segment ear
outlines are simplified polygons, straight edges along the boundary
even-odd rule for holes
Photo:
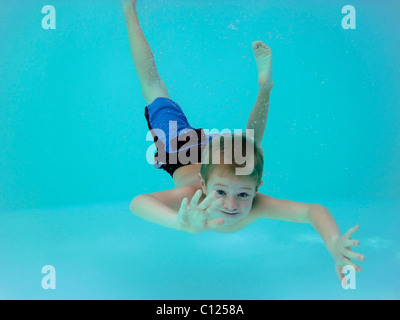
[[[206,185],[204,180],[200,172],[198,175],[198,176],[202,190],[203,190],[203,193],[205,193],[206,189]]]
[[[264,182],[262,180],[256,189],[256,191],[257,193],[259,189],[263,184]]]

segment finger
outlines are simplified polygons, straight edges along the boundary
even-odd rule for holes
[[[350,259],[355,259],[357,258],[357,254],[354,252],[350,250],[345,248],[343,253],[344,255],[345,256]]]
[[[360,244],[358,240],[348,240],[344,241],[343,245],[344,247],[359,246],[359,244]]]
[[[223,224],[224,224],[225,221],[221,218],[217,219],[216,219],[209,221],[206,222],[206,229],[209,230],[217,227]]]
[[[335,266],[335,270],[338,277],[339,281],[342,281],[343,277],[344,279],[344,274],[341,272],[342,268],[340,266],[336,265]]]
[[[180,210],[179,208],[178,214],[178,218],[182,221],[184,221],[186,219],[187,215],[187,211],[188,199],[186,198],[184,198],[181,203]]]
[[[341,281],[342,288],[347,288],[347,280],[342,273],[342,276],[340,278],[340,283]]]
[[[214,191],[207,195],[207,197],[200,203],[199,208],[203,210],[207,208],[210,204],[211,203],[216,199],[216,191]]]
[[[211,212],[220,207],[223,202],[223,199],[222,198],[218,198],[216,199],[215,199],[207,209],[207,212]]]
[[[190,207],[197,207],[198,203],[199,200],[202,194],[202,192],[199,188],[199,190],[197,190],[192,198],[190,203]]]
[[[188,200],[185,196],[184,200],[183,198],[181,204],[179,211],[180,212],[185,213],[187,212]]]
[[[346,258],[345,258],[343,262],[343,266],[348,265],[349,265],[353,266],[356,271],[357,272],[361,272],[362,270],[362,268],[350,260]]]
[[[351,237],[355,232],[359,230],[360,226],[359,228],[359,225],[357,225],[348,230],[344,236],[345,238],[350,239],[351,239]]]
[[[365,259],[365,257],[361,254],[356,253],[348,249],[345,249],[344,251],[344,255],[349,258],[352,259],[354,259],[360,261],[364,261]]]

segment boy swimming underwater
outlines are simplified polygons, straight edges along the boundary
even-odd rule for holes
[[[126,20],[131,51],[136,69],[141,85],[141,91],[146,101],[145,116],[156,145],[155,166],[168,172],[174,180],[175,189],[135,196],[130,205],[130,210],[138,217],[163,226],[195,234],[207,231],[223,233],[233,233],[262,218],[276,219],[302,223],[311,223],[322,238],[335,263],[336,273],[343,280],[342,267],[351,264],[359,273],[362,269],[351,260],[364,261],[365,257],[352,251],[350,247],[359,245],[359,241],[350,239],[360,226],[355,226],[342,235],[336,222],[324,206],[277,199],[258,192],[263,172],[264,159],[261,143],[264,133],[268,114],[270,94],[273,87],[272,74],[272,50],[261,41],[255,41],[252,45],[257,66],[259,91],[255,104],[249,116],[246,129],[254,135],[240,134],[207,135],[206,129],[197,129],[190,126],[180,106],[170,98],[165,84],[158,74],[152,51],[141,29],[136,9],[136,0],[120,0]],[[229,146],[239,146],[247,148],[250,144],[252,152],[246,153],[246,159],[251,161],[253,168],[247,175],[237,175],[238,169],[244,169],[242,164],[231,157],[231,162],[225,162],[225,154],[229,154]],[[176,161],[179,156],[188,152],[194,154],[195,162]],[[180,140],[181,136],[188,137],[190,143],[183,144],[188,140]],[[171,135],[170,121],[176,126]],[[193,137],[197,143],[191,143]]]

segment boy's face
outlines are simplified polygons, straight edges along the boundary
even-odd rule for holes
[[[225,220],[224,225],[231,225],[247,216],[251,209],[253,200],[256,194],[256,184],[253,179],[247,176],[235,176],[234,174],[226,173],[220,173],[218,169],[214,169],[206,185],[200,174],[201,184],[205,196],[209,195],[212,191],[217,191],[217,198],[222,198],[223,202],[210,217],[211,220],[221,218]]]

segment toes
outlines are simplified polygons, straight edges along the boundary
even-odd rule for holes
[[[268,49],[266,50],[270,49],[268,45],[267,45],[262,41],[256,41],[252,43],[252,48],[253,50],[262,49]]]

